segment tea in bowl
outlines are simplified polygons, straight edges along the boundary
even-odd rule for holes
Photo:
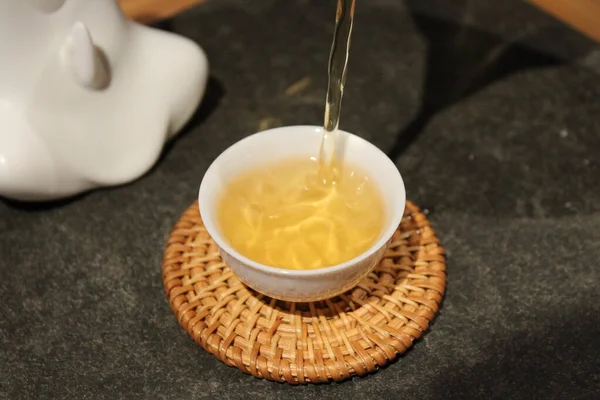
[[[364,139],[343,131],[337,133],[337,165],[335,182],[322,182],[317,157],[324,128],[313,126],[289,126],[256,133],[236,143],[223,152],[209,167],[202,181],[199,192],[199,208],[206,229],[217,245],[223,260],[245,285],[265,295],[287,301],[314,301],[332,297],[353,287],[376,266],[383,256],[388,244],[404,213],[405,191],[403,180],[394,163],[378,148]]]

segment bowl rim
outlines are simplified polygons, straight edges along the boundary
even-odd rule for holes
[[[233,248],[221,234],[217,225],[212,223],[212,218],[206,218],[202,217],[204,207],[206,203],[204,194],[206,190],[204,184],[207,178],[215,169],[217,164],[223,161],[233,149],[241,147],[260,136],[271,134],[275,131],[284,130],[298,130],[303,129],[307,131],[311,130],[322,131],[324,127],[309,125],[290,125],[269,129],[252,134],[234,143],[217,156],[206,170],[200,185],[198,193],[198,205],[200,214],[207,232],[215,242],[221,252],[225,252],[231,257],[251,268],[270,275],[290,277],[312,277],[333,274],[349,268],[366,260],[386,245],[393,235],[401,221],[404,214],[406,202],[406,191],[404,181],[395,163],[379,148],[362,137],[340,129],[338,132],[352,137],[368,147],[372,147],[396,173],[394,177],[397,181],[396,185],[401,192],[401,200],[388,219],[385,230],[377,241],[366,250],[355,257],[342,263],[322,268],[307,270],[292,270],[270,266],[253,260],[243,255]]]

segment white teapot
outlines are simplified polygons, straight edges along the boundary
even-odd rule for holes
[[[166,141],[177,133],[192,115],[205,91],[208,74],[208,64],[204,51],[191,40],[132,22],[124,16],[115,0],[0,0],[0,196],[27,201],[51,200],[70,196],[93,188],[127,183],[143,175],[157,160]]]

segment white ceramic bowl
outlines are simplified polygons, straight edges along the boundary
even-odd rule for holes
[[[243,283],[259,292],[271,297],[289,301],[315,301],[335,296],[355,286],[381,260],[393,233],[400,223],[405,207],[405,188],[401,175],[392,161],[379,149],[364,139],[343,131],[339,132],[338,158],[359,167],[378,185],[384,201],[387,221],[374,245],[362,254],[342,264],[315,270],[289,270],[272,267],[254,261],[238,253],[222,235],[217,218],[217,202],[227,183],[238,174],[262,165],[300,156],[317,156],[323,128],[314,126],[288,126],[260,132],[247,137],[228,148],[210,165],[202,181],[199,191],[199,208],[205,227],[218,246],[223,259]]]

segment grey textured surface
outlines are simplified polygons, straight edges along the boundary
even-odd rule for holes
[[[292,398],[313,399],[383,398],[600,399],[600,131],[600,54],[597,46],[521,1],[359,1],[342,126],[390,152],[405,177],[409,198],[431,210],[431,219],[449,254],[447,295],[440,314],[429,333],[395,363],[373,375],[333,385],[295,387],[258,380],[220,363],[194,343],[178,324],[164,298],[160,269],[163,245],[172,226],[194,197],[206,166],[227,146],[258,129],[259,125],[321,124],[328,56],[335,2],[318,0],[244,1],[214,0],[167,21],[163,26],[196,40],[206,49],[212,65],[212,79],[204,105],[183,136],[178,138],[150,174],[127,186],[94,192],[71,201],[40,206],[0,201],[0,398],[18,399],[61,398],[84,399]],[[310,85],[294,95],[285,95],[286,88],[306,76]]]

